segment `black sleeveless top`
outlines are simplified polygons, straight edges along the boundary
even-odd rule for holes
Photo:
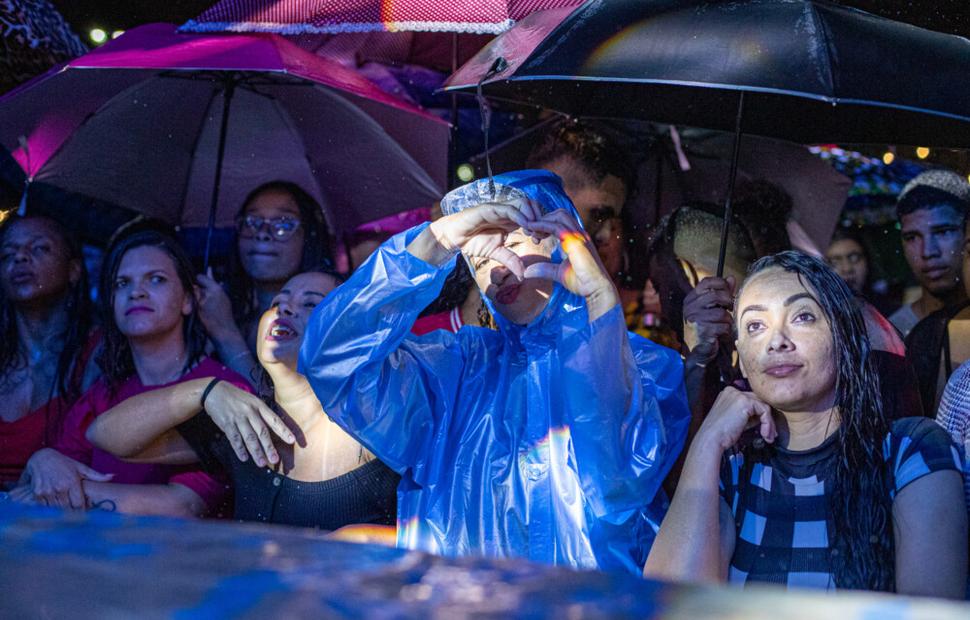
[[[225,436],[204,412],[178,426],[178,431],[194,450],[205,468],[226,471],[234,487],[234,518],[244,521],[255,521],[334,530],[349,524],[367,523],[393,525],[396,521],[396,492],[400,476],[376,459],[333,479],[319,482],[297,481],[266,467],[259,467],[251,459],[240,461]]]

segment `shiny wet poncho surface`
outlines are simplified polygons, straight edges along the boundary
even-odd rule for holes
[[[0,500],[0,580],[5,585],[0,608],[1,618],[101,619],[108,618],[175,618],[181,620],[220,618],[413,618],[424,620],[467,618],[667,618],[671,619],[722,618],[772,619],[879,618],[958,620],[970,617],[970,606],[884,595],[802,593],[770,588],[689,588],[647,581],[626,575],[568,570],[521,561],[472,558],[450,559],[397,549],[328,541],[318,532],[287,527],[125,516],[97,511],[71,513],[55,509],[26,507]]]
[[[301,354],[301,366],[328,415],[402,476],[398,505],[399,546],[450,555],[514,556],[559,565],[640,572],[666,504],[659,486],[682,447],[689,418],[679,354],[627,332],[619,305],[590,324],[584,300],[557,284],[545,310],[528,326],[513,325],[493,311],[499,330],[466,326],[456,334],[439,331],[416,338],[409,330],[420,311],[436,298],[456,259],[435,267],[411,255],[405,248],[424,228],[420,226],[391,238],[340,287],[320,304],[310,319]],[[540,171],[523,171],[494,178],[500,194],[521,192],[540,203],[546,213],[560,207],[576,214],[555,175]],[[486,180],[456,190],[442,201],[444,213],[454,212],[456,199],[475,204]],[[552,260],[563,260],[558,250]]]

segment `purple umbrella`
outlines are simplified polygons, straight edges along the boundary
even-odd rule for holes
[[[59,66],[0,99],[0,142],[10,150],[29,178],[91,196],[180,225],[229,225],[248,192],[265,181],[278,179],[296,182],[321,202],[332,230],[341,232],[390,214],[429,205],[440,197],[446,174],[448,125],[415,107],[388,95],[356,72],[307,52],[275,35],[179,35],[166,23],[140,27],[82,57]]]

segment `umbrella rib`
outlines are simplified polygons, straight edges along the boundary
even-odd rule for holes
[[[824,66],[820,68],[825,74],[822,78],[833,98],[835,98],[835,88],[834,79],[835,75],[832,69],[831,62],[832,56],[830,52],[832,48],[830,38],[821,19],[819,17],[815,5],[810,4],[805,8],[809,18],[812,22],[814,27],[813,29],[820,42],[820,46],[823,52]]]

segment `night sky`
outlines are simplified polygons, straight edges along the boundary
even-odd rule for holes
[[[90,29],[97,26],[109,32],[118,29],[126,29],[138,24],[160,21],[181,23],[195,16],[212,4],[216,0],[52,0],[54,4],[79,34],[84,38]],[[855,7],[894,19],[941,31],[970,36],[970,0],[842,0],[836,3]]]

